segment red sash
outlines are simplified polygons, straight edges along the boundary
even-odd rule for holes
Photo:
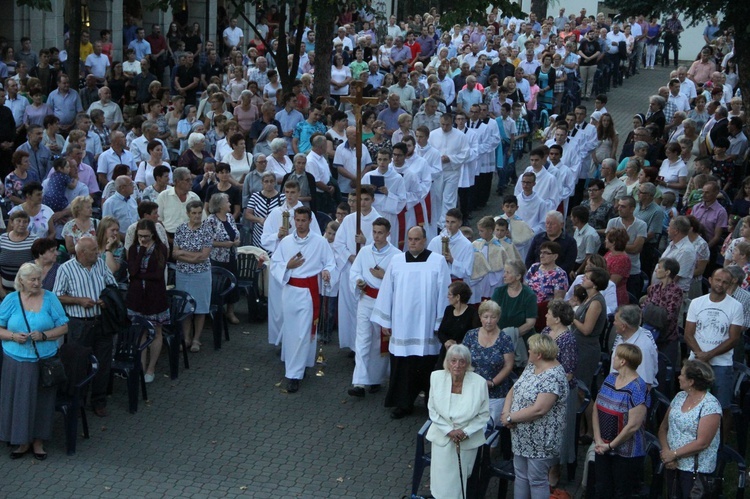
[[[405,218],[406,212],[406,207],[397,215],[399,225],[398,238],[398,248],[403,251],[404,246],[405,242],[406,228]]]
[[[371,298],[376,299],[377,299],[379,291],[379,289],[373,288],[367,285],[365,285],[365,287],[363,291],[365,295]]]
[[[289,279],[288,284],[295,287],[308,289],[310,293],[313,305],[313,319],[311,329],[311,339],[315,338],[317,326],[319,320],[320,308],[320,296],[319,291],[318,276],[316,275],[305,278],[295,278],[293,277]]]
[[[425,226],[425,220],[427,220],[427,223],[431,223],[431,196],[429,192],[425,199],[425,208],[427,212],[426,217],[423,211],[421,203],[417,203],[414,207],[416,220],[419,226]]]

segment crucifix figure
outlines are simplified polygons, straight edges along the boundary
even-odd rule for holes
[[[356,125],[356,146],[355,150],[356,158],[356,176],[357,180],[355,188],[356,190],[356,203],[357,217],[356,232],[358,235],[361,231],[360,199],[361,189],[362,166],[361,162],[362,150],[362,105],[375,105],[379,103],[377,97],[364,97],[363,94],[364,85],[362,81],[355,81],[350,84],[350,95],[340,98],[341,102],[352,104],[352,111],[355,117]],[[357,243],[357,252],[361,246]]]

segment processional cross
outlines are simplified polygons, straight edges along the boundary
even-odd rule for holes
[[[358,80],[350,83],[350,95],[339,98],[343,102],[351,104],[356,123],[356,145],[355,149],[356,159],[356,209],[357,213],[356,220],[356,235],[361,232],[360,196],[361,192],[361,185],[362,169],[361,158],[362,154],[361,150],[362,146],[362,105],[376,105],[380,101],[375,97],[363,97],[364,82]],[[361,247],[357,242],[357,253]]]

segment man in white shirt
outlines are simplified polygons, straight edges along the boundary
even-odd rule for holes
[[[355,182],[357,181],[356,174],[357,161],[356,156],[356,127],[351,126],[346,129],[347,140],[339,145],[336,149],[333,161],[333,166],[338,170],[338,182],[341,193],[347,194],[353,190]],[[362,175],[372,169],[374,165],[367,148],[361,145],[361,157]]]
[[[697,359],[710,364],[713,368],[715,379],[712,392],[722,406],[724,417],[731,417],[730,405],[733,392],[733,348],[739,340],[743,325],[743,309],[739,302],[726,293],[733,276],[723,268],[718,268],[709,279],[710,289],[709,294],[693,299],[689,306],[685,326],[684,340],[691,352],[690,359]]]
[[[653,337],[650,332],[641,326],[641,311],[638,305],[624,305],[617,309],[614,319],[614,327],[617,333],[612,349],[610,372],[615,372],[614,366],[615,358],[614,352],[620,344],[628,344],[637,346],[641,350],[642,360],[636,371],[650,389],[658,386],[657,376],[658,370],[658,351]]]
[[[695,84],[691,79],[687,78],[687,67],[683,66],[679,66],[677,70],[677,77],[680,82],[680,92],[687,97],[691,105],[697,96],[697,92]]]
[[[96,78],[98,84],[105,84],[110,65],[109,57],[102,53],[102,45],[101,41],[96,41],[93,45],[94,51],[86,57],[85,66],[87,73],[93,74]]]
[[[230,25],[225,29],[222,35],[226,53],[228,54],[234,47],[241,52],[243,52],[243,45],[244,35],[242,29],[237,26],[237,19],[233,17],[230,21]]]
[[[328,162],[325,157],[327,144],[327,138],[323,135],[316,135],[311,140],[311,149],[307,156],[306,171],[314,176],[316,187],[316,192],[319,197],[328,196],[333,196],[335,189],[333,185],[328,185],[331,177],[330,168]]]
[[[353,50],[353,44],[350,38],[347,36],[345,27],[342,26],[337,29],[337,37],[333,39],[333,43],[335,47],[336,42],[341,42],[344,49],[349,51],[351,53]]]
[[[670,80],[668,88],[669,88],[669,92],[668,101],[675,105],[677,111],[689,112],[691,108],[690,104],[690,100],[682,91],[682,86],[678,77]]]
[[[620,30],[619,24],[615,23],[612,26],[612,31],[608,32],[606,36],[606,58],[612,70],[612,83],[615,88],[622,84],[622,75],[620,69],[620,50],[619,52],[620,43],[626,43],[627,39],[624,34]]]
[[[100,100],[92,103],[89,107],[88,112],[90,115],[93,110],[98,109],[104,113],[104,124],[112,130],[118,130],[124,121],[121,109],[118,104],[117,104],[111,100],[111,91],[108,87],[104,86],[99,89],[98,94]]]
[[[671,258],[677,261],[680,266],[679,274],[676,276],[675,281],[686,294],[688,293],[694,272],[697,258],[695,247],[689,239],[688,235],[690,228],[690,222],[685,216],[678,216],[669,222],[667,234],[670,242],[661,256],[662,259],[667,258]],[[651,277],[651,283],[660,282],[655,273]]]
[[[584,266],[588,258],[593,254],[597,254],[601,245],[601,239],[598,233],[592,226],[588,224],[590,213],[588,208],[579,205],[572,208],[571,213],[571,220],[574,227],[573,237],[576,243],[577,248],[576,265],[576,276],[581,270],[585,270]]]

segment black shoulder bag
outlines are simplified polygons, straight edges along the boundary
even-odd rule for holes
[[[40,357],[36,346],[36,342],[32,339],[32,344],[38,360],[39,370],[39,385],[46,388],[56,386],[67,382],[67,378],[64,367],[59,357],[59,353],[55,353],[52,357],[44,358]],[[26,316],[24,306],[19,291],[18,295],[24,320],[29,333],[32,332]]]

